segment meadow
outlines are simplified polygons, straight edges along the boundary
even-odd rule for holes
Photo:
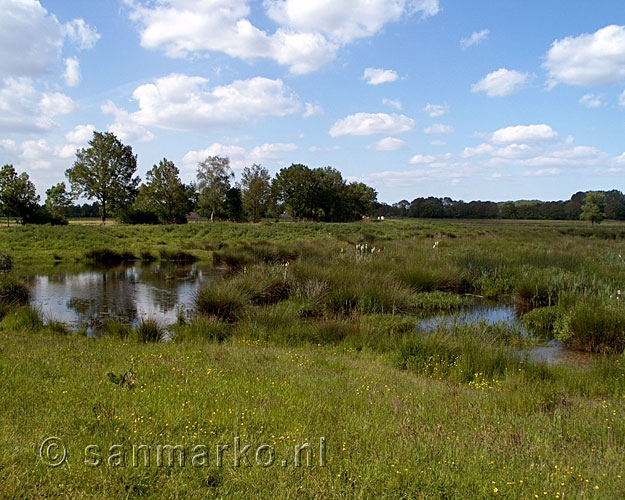
[[[10,255],[13,269],[0,276],[0,437],[0,497],[28,498],[621,498],[625,493],[623,462],[625,394],[625,311],[620,297],[625,279],[625,224],[607,223],[596,226],[575,222],[389,220],[348,224],[264,223],[255,224],[201,223],[178,226],[88,226],[0,228],[0,255]],[[224,270],[223,277],[201,290],[177,323],[165,326],[145,318],[136,328],[110,321],[101,338],[91,339],[29,307],[21,277],[58,266],[80,266],[154,259],[211,261]],[[453,312],[478,300],[515,304],[526,327],[536,334],[529,337],[507,325],[451,324],[432,331],[417,331],[417,318],[432,312]],[[587,365],[547,365],[530,361],[522,352],[552,338],[572,349],[595,354]],[[133,445],[159,446],[179,445],[188,452],[185,465],[131,464]],[[40,455],[40,446],[51,435],[62,440],[68,455],[61,467],[47,467]],[[271,447],[277,458],[274,466],[259,466],[252,450],[236,465],[235,439],[256,449]],[[311,466],[294,464],[295,447],[310,443]],[[210,464],[191,463],[192,449],[199,445],[210,448]],[[230,445],[217,465],[216,445]],[[102,463],[94,466],[92,445]]]

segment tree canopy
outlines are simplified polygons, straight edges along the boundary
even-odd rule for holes
[[[104,133],[94,132],[93,138],[89,143],[89,147],[78,150],[73,167],[66,171],[66,175],[71,185],[73,194],[77,197],[84,196],[89,199],[96,199],[99,205],[102,222],[105,223],[109,209],[113,211],[126,207],[131,206],[136,196],[140,179],[134,176],[137,169],[137,160],[130,146],[123,145],[115,135],[109,132]]]
[[[3,166],[0,172],[0,211],[7,219],[7,226],[10,222],[10,217],[18,217],[22,219],[22,223],[25,223],[30,215],[34,213],[38,207],[39,197],[36,193],[35,185],[30,181],[28,174],[24,172],[18,175],[13,166],[8,164]]]
[[[198,164],[197,170],[198,210],[199,214],[210,218],[211,222],[213,221],[215,216],[223,212],[225,208],[226,195],[231,187],[231,180],[235,177],[230,167],[230,161],[228,157],[210,156]]]

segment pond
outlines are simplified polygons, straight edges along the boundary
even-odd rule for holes
[[[44,274],[36,274],[29,278],[32,305],[42,311],[46,319],[61,321],[75,330],[86,327],[89,335],[94,335],[105,321],[112,319],[128,324],[137,325],[142,318],[152,317],[165,325],[175,323],[181,309],[187,316],[194,306],[195,295],[201,286],[217,278],[220,273],[209,264],[184,266],[161,262],[147,265],[122,266],[113,268],[95,268],[72,271],[57,270]]]
[[[528,330],[520,320],[519,312],[512,305],[506,304],[478,304],[460,310],[454,313],[441,314],[427,317],[421,320],[416,327],[420,330],[432,331],[442,327],[448,327],[454,324],[473,324],[484,321],[491,325],[503,324],[518,331],[524,337],[539,340],[539,345],[519,351],[519,356],[524,357],[533,362],[543,362],[549,365],[562,364],[580,367],[587,366],[598,356],[592,354],[571,350],[564,347],[562,343],[554,340],[541,340],[535,333]]]

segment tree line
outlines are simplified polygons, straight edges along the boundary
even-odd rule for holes
[[[431,197],[426,198],[422,197],[415,199],[411,202],[404,200],[391,205],[385,204],[378,204],[376,216],[395,217],[457,219],[482,219],[555,220],[587,220],[593,223],[598,223],[605,219],[616,220],[625,220],[625,195],[619,190],[610,191],[599,191],[579,192],[573,195],[570,200],[545,202],[541,201],[511,201],[503,202],[477,201],[467,202],[454,200],[448,197],[441,198]]]
[[[77,150],[75,162],[65,173],[70,188],[64,182],[54,185],[46,191],[46,201],[42,206],[33,184],[26,172],[18,174],[12,165],[4,165],[0,171],[0,214],[10,221],[11,216],[26,223],[65,224],[68,216],[92,216],[96,210],[103,223],[111,216],[123,223],[152,223],[175,224],[186,223],[188,215],[193,212],[212,221],[219,219],[237,221],[250,220],[255,221],[267,216],[277,217],[285,213],[296,219],[332,222],[342,222],[358,220],[371,214],[377,206],[377,192],[361,182],[348,183],[337,170],[330,167],[313,169],[299,163],[284,168],[272,179],[267,169],[257,164],[244,168],[239,184],[234,182],[234,175],[228,157],[210,156],[197,165],[197,174],[194,182],[186,184],[181,181],[179,170],[173,162],[165,158],[147,172],[144,183],[137,175],[137,156],[112,133],[94,132],[88,147]],[[94,200],[93,204],[73,205],[76,199]]]
[[[377,202],[377,191],[362,183],[345,181],[340,172],[333,168],[310,168],[299,163],[281,169],[273,179],[266,168],[256,164],[244,168],[240,183],[235,183],[229,157],[210,156],[197,165],[197,174],[194,182],[186,184],[181,181],[179,170],[173,162],[165,158],[148,171],[144,183],[136,174],[138,157],[112,133],[94,132],[88,148],[77,150],[74,164],[65,172],[70,188],[63,182],[48,188],[43,206],[27,173],[17,173],[12,165],[4,165],[0,171],[0,215],[27,223],[66,224],[68,217],[100,217],[103,223],[111,216],[123,223],[177,224],[186,223],[188,215],[193,212],[210,220],[255,221],[265,217],[277,217],[285,213],[296,219],[330,222],[344,222],[358,220],[371,215],[390,217],[473,219],[506,219],[585,220],[598,223],[604,219],[625,220],[625,196],[618,190],[599,192],[578,192],[567,201],[465,202],[433,197],[404,200],[391,205]],[[75,205],[74,201],[81,198],[92,200],[92,204]]]

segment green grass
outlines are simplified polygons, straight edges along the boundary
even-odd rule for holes
[[[172,227],[92,226],[0,228],[0,252],[10,252],[15,265],[9,283],[58,261],[65,267],[97,248],[167,261],[190,255],[226,268],[223,276],[199,292],[175,325],[162,325],[148,318],[135,328],[115,322],[105,323],[101,339],[89,339],[27,307],[0,305],[0,438],[0,497],[45,498],[537,498],[622,498],[625,494],[623,455],[625,439],[625,320],[619,290],[625,288],[624,224],[608,223],[596,229],[576,222],[440,221],[404,220],[347,224],[192,224]],[[531,362],[523,354],[537,342],[506,326],[448,324],[434,332],[417,331],[418,318],[428,312],[455,311],[477,300],[477,296],[525,306],[524,324],[577,349],[605,353],[580,366],[548,366]],[[132,452],[132,445],[207,445],[211,450],[212,467],[90,467],[85,464],[84,447],[94,443],[107,458],[112,444]],[[231,454],[235,436],[244,443],[272,445],[279,460],[275,467],[234,467]],[[292,458],[294,446],[308,442],[317,447],[322,436],[328,444],[325,467],[281,467],[281,457]],[[68,445],[68,464],[52,470],[41,462],[38,448],[47,436],[58,436]],[[215,445],[230,444],[223,468],[215,465]]]

